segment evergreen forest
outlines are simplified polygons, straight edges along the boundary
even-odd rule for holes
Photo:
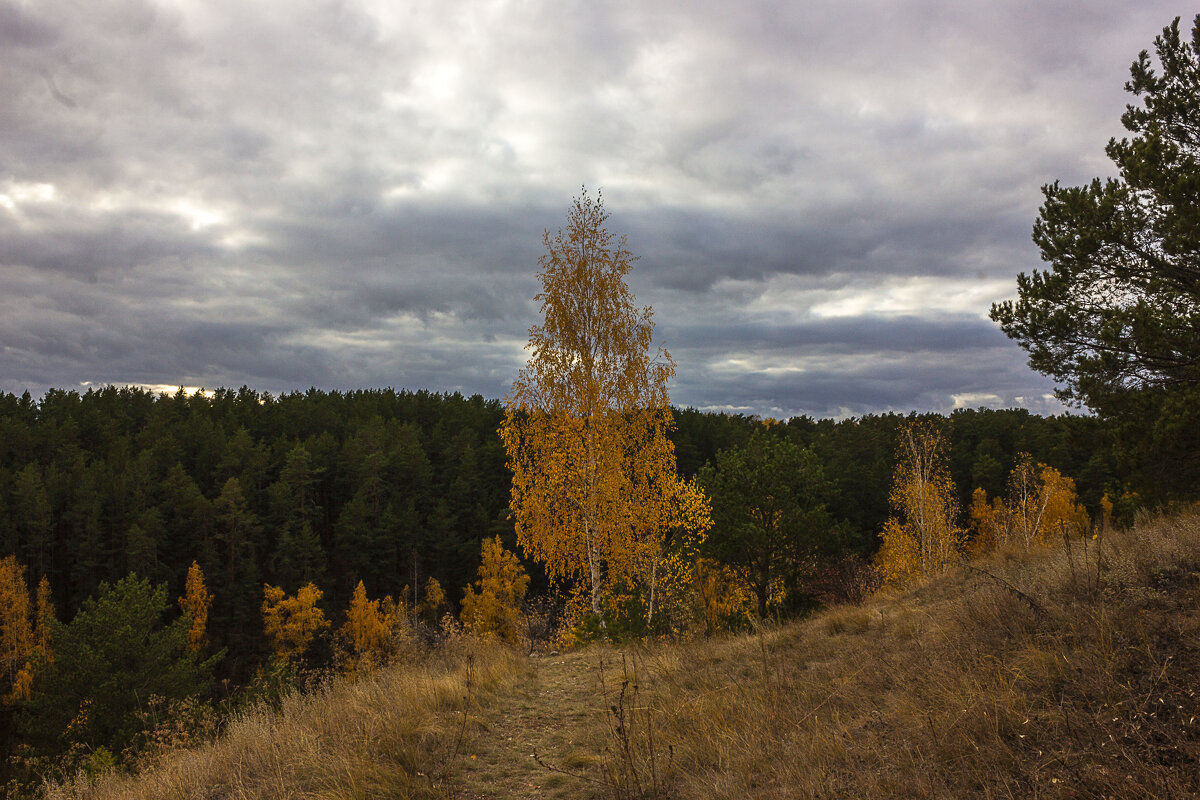
[[[184,618],[172,598],[184,596],[191,564],[200,568],[210,596],[203,667],[209,698],[229,697],[261,677],[273,654],[262,611],[265,585],[293,594],[310,583],[322,591],[317,606],[333,625],[315,639],[303,662],[310,668],[329,667],[335,650],[330,631],[342,625],[359,581],[371,597],[391,596],[413,610],[425,603],[431,626],[444,614],[459,615],[464,590],[480,569],[481,542],[496,537],[518,554],[508,510],[511,477],[497,433],[504,411],[499,400],[408,391],[305,392],[273,396],[248,389],[169,395],[112,386],[83,392],[52,390],[36,401],[29,396],[0,395],[0,548],[25,567],[25,587],[46,583],[59,626],[92,609],[102,588],[123,587],[131,600],[156,606],[151,626]],[[916,417],[889,414],[839,420],[793,418],[785,422],[681,408],[672,433],[680,474],[689,478],[714,469],[720,453],[734,453],[758,436],[797,448],[816,470],[815,499],[823,520],[787,534],[805,541],[804,559],[793,559],[781,575],[787,591],[770,613],[795,615],[849,590],[830,577],[848,563],[869,563],[887,518],[898,431]],[[1096,515],[1106,494],[1118,498],[1118,513],[1131,513],[1139,497],[1124,478],[1106,426],[1095,417],[1068,415],[1045,418],[1017,410],[964,410],[921,418],[938,423],[950,444],[945,456],[962,509],[968,506],[974,489],[1001,496],[1020,453],[1074,478],[1081,502]],[[548,581],[537,562],[521,565],[532,578],[526,601],[562,606],[562,587]],[[741,544],[725,541],[719,524],[709,535],[705,551],[713,560],[735,560]],[[5,740],[12,746],[19,715],[12,703],[5,705]],[[54,731],[40,730],[46,753],[62,747]],[[431,579],[445,592],[431,608],[424,594]],[[38,740],[30,729],[21,740]]]

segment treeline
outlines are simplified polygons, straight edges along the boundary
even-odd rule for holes
[[[1132,491],[1119,473],[1106,423],[1094,417],[1074,415],[1041,417],[1022,410],[959,409],[948,416],[884,414],[837,420],[797,417],[767,427],[773,432],[815,452],[832,487],[825,501],[831,516],[848,524],[852,546],[869,555],[877,546],[877,535],[889,514],[888,497],[896,462],[896,439],[904,423],[923,419],[937,424],[947,437],[949,468],[963,509],[969,506],[974,489],[982,488],[991,496],[1004,494],[1007,477],[1024,453],[1074,478],[1082,501],[1092,512],[1098,511],[1102,495],[1126,496],[1131,504]],[[681,474],[689,476],[714,459],[719,450],[743,446],[762,421],[752,417],[701,412],[690,409],[677,412],[676,453]]]
[[[97,587],[133,572],[180,594],[189,565],[196,560],[208,578],[214,599],[209,628],[215,643],[228,651],[223,673],[240,676],[267,653],[258,613],[264,582],[292,591],[311,581],[322,587],[330,608],[345,608],[359,579],[374,596],[410,597],[433,576],[444,588],[453,607],[478,569],[481,540],[497,535],[512,549],[514,533],[506,515],[510,480],[496,431],[503,413],[501,403],[478,396],[385,390],[292,393],[276,397],[246,389],[166,396],[135,388],[108,387],[83,393],[50,390],[42,399],[0,394],[0,554],[13,554],[29,569],[31,585],[47,577],[60,618],[68,620]],[[950,470],[965,509],[975,487],[999,495],[1019,453],[1027,453],[1075,479],[1083,503],[1095,511],[1104,492],[1120,489],[1101,421],[1079,415],[1042,418],[1023,411],[962,410],[941,419],[948,437]],[[887,515],[897,429],[907,417],[890,413],[838,421],[796,418],[768,429],[815,453],[830,484],[825,504],[831,516],[847,525],[847,546],[869,555]],[[688,410],[676,412],[675,444],[680,473],[689,478],[723,449],[741,446],[764,424],[759,418]],[[546,585],[535,564],[528,564],[537,594]]]
[[[476,396],[385,390],[292,393],[276,397],[245,388],[204,394],[156,394],[142,389],[108,387],[82,393],[53,390],[40,399],[0,394],[0,554],[13,578],[8,597],[28,597],[11,617],[29,620],[9,659],[0,737],[11,745],[15,720],[45,735],[34,751],[58,758],[57,730],[76,730],[90,718],[92,748],[112,743],[98,732],[142,711],[101,714],[100,706],[78,706],[53,680],[101,679],[71,672],[97,642],[131,654],[146,642],[120,643],[87,620],[112,617],[126,636],[143,625],[161,658],[184,658],[162,676],[200,664],[229,691],[261,680],[280,664],[280,634],[267,623],[289,609],[289,635],[312,622],[299,651],[314,665],[329,665],[348,646],[351,653],[395,646],[395,632],[420,620],[434,633],[443,612],[478,629],[502,629],[529,589],[522,623],[547,619],[547,578],[536,563],[518,563],[508,506],[511,478],[497,431],[504,413],[500,402]],[[888,514],[898,435],[909,424],[922,419],[942,430],[959,508],[966,510],[976,488],[999,497],[1020,459],[1029,457],[1075,479],[1081,501],[1095,514],[1104,495],[1123,496],[1105,426],[1094,417],[1040,417],[1021,411],[962,410],[947,417],[884,414],[838,421],[794,418],[785,422],[687,409],[675,412],[674,442],[680,474],[711,488],[716,525],[691,556],[684,541],[667,543],[675,561],[700,558],[684,571],[698,586],[670,588],[665,568],[656,627],[637,588],[619,599],[607,632],[653,633],[695,615],[686,598],[700,591],[704,631],[730,615],[789,613],[831,594],[819,562],[869,564]],[[798,495],[778,515],[791,522],[777,531],[748,535],[738,516],[762,505],[762,492]],[[188,629],[202,616],[204,645],[173,656]],[[204,576],[203,602],[169,601],[195,594],[189,580]],[[195,688],[165,693],[188,697]]]
[[[48,576],[60,617],[67,620],[99,586],[132,572],[179,593],[192,560],[203,568],[214,597],[209,629],[216,643],[229,651],[223,671],[238,676],[266,655],[259,614],[264,582],[293,590],[310,581],[322,586],[332,607],[344,608],[358,580],[364,580],[374,595],[401,595],[434,577],[446,587],[462,587],[476,574],[482,538],[512,531],[506,520],[508,481],[502,450],[495,434],[503,410],[497,401],[421,392],[369,391],[343,393],[311,391],[274,397],[244,388],[205,395],[157,395],[141,389],[108,387],[83,393],[50,390],[41,400],[0,394],[0,552],[15,554],[35,582]]]

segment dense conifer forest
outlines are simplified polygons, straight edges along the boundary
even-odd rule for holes
[[[168,394],[111,386],[82,392],[53,390],[41,397],[0,395],[0,545],[6,596],[20,598],[4,640],[14,652],[3,664],[11,693],[1,708],[10,773],[22,780],[92,765],[112,752],[120,763],[137,755],[148,693],[234,708],[303,670],[353,669],[345,657],[350,626],[402,607],[420,636],[437,636],[441,617],[459,618],[467,585],[484,586],[480,544],[499,538],[495,559],[520,558],[528,581],[521,630],[505,634],[528,641],[540,619],[547,634],[570,596],[517,546],[509,510],[511,478],[498,432],[505,410],[500,400],[394,389],[268,395],[247,389]],[[958,410],[948,416],[883,414],[840,420],[796,418],[785,421],[680,408],[671,431],[679,472],[718,493],[723,514],[737,514],[739,488],[718,488],[719,476],[756,454],[783,454],[800,483],[782,492],[805,496],[808,507],[757,574],[758,612],[787,618],[861,590],[852,577],[870,566],[889,515],[899,433],[917,423],[933,424],[947,441],[946,460],[964,522],[973,491],[1002,496],[1023,453],[1075,479],[1079,500],[1098,517],[1104,496],[1117,498],[1116,514],[1129,513],[1138,500],[1120,474],[1105,424],[1090,416],[1041,417],[1018,410]],[[712,529],[700,555],[716,568],[754,583],[755,555],[731,520]],[[675,635],[668,614],[647,628],[646,599],[635,595],[607,619],[607,635]],[[146,681],[134,697],[119,685],[103,689],[106,672]],[[300,635],[268,631],[270,615],[280,624],[308,624]],[[97,701],[84,707],[71,699],[81,679]],[[754,616],[754,600],[744,598],[738,614]],[[297,635],[292,653],[281,641]],[[95,658],[98,642],[110,651]]]
[[[507,513],[510,478],[496,431],[503,413],[500,401],[454,394],[384,390],[292,393],[276,397],[247,389],[166,395],[135,388],[108,387],[80,392],[53,390],[40,399],[0,395],[0,547],[26,565],[31,587],[47,576],[59,617],[67,621],[99,585],[135,573],[180,595],[190,563],[199,563],[214,599],[208,629],[215,645],[227,649],[220,673],[243,679],[266,655],[259,610],[264,582],[292,592],[310,580],[323,588],[331,617],[344,608],[360,579],[372,596],[404,597],[433,577],[445,588],[451,611],[478,568],[481,540],[497,535],[512,549],[512,526]],[[886,516],[900,415],[875,415],[838,421],[797,418],[775,424],[750,417],[683,409],[676,413],[675,443],[680,473],[692,477],[721,450],[740,446],[762,427],[815,453],[826,477],[825,506],[842,527],[838,550],[870,556]],[[1121,485],[1101,421],[1087,416],[1040,417],[1021,411],[959,410],[944,419],[950,442],[949,466],[965,509],[976,486],[1000,495],[1017,454],[1025,452],[1075,478],[1082,503],[1095,511],[1104,492],[1117,493]],[[528,563],[535,596],[548,588],[535,563]]]

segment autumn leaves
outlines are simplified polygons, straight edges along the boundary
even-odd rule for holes
[[[5,704],[28,699],[32,690],[34,659],[50,657],[50,627],[55,615],[48,579],[43,576],[37,588],[35,605],[31,606],[29,590],[25,578],[25,566],[19,563],[15,556],[10,555],[0,560],[0,689]]]
[[[944,461],[945,442],[939,430],[928,423],[913,422],[900,430],[895,474],[890,499],[894,514],[885,524],[875,562],[885,582],[900,586],[926,576],[938,574],[962,558],[964,548],[977,555],[993,550],[1014,547],[1026,550],[1050,544],[1062,537],[1083,535],[1089,528],[1090,518],[1085,508],[1078,502],[1073,480],[1044,464],[1036,464],[1028,454],[1021,454],[1008,480],[1008,498],[989,501],[983,488],[975,490],[969,514],[971,531],[958,526],[959,510],[955,489]]]
[[[625,279],[634,260],[624,241],[608,231],[602,201],[584,192],[570,207],[566,229],[544,235],[540,265],[542,323],[530,328],[528,361],[513,384],[500,432],[513,476],[510,508],[518,543],[529,556],[543,563],[549,577],[577,586],[588,610],[603,625],[610,609],[633,597],[649,625],[657,607],[677,602],[680,591],[705,595],[700,554],[714,516],[721,517],[720,537],[745,550],[745,538],[731,533],[750,527],[764,531],[765,541],[779,524],[764,508],[783,503],[777,490],[770,501],[756,499],[731,518],[733,502],[719,491],[716,516],[699,484],[678,478],[670,433],[674,423],[666,385],[676,367],[666,350],[653,351],[652,309],[637,307]],[[938,573],[959,560],[969,533],[961,526],[958,494],[944,461],[945,441],[930,423],[913,422],[901,428],[890,504],[894,512],[882,529],[876,566],[886,583],[901,584]],[[1072,481],[1026,457],[1013,472],[1009,498],[972,511],[973,550],[1018,543],[1027,548],[1046,541],[1052,532],[1086,527],[1086,514],[1076,500]],[[770,566],[787,548],[770,545],[747,553],[759,568],[746,571],[758,596],[758,616],[767,614],[767,597],[779,580]],[[832,526],[816,499],[807,500],[798,536],[816,541]],[[739,564],[744,553],[724,552],[723,565]],[[763,486],[779,477],[765,474],[753,480]],[[820,479],[799,481],[800,486],[817,486]],[[788,496],[807,490],[789,485]]]
[[[518,541],[527,554],[544,563],[549,577],[576,582],[586,588],[591,613],[599,617],[618,586],[627,593],[634,586],[649,599],[648,616],[652,616],[668,533],[675,529],[702,533],[710,524],[706,501],[696,485],[678,478],[673,444],[667,435],[674,425],[666,386],[676,367],[667,350],[651,351],[653,336],[652,308],[637,308],[625,279],[634,259],[624,243],[607,230],[603,203],[584,193],[573,202],[565,231],[544,235],[545,254],[539,259],[543,324],[531,327],[527,348],[532,354],[512,387],[500,433],[513,477],[510,509]]]

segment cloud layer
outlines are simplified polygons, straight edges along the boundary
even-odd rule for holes
[[[270,391],[391,385],[502,396],[520,366],[527,327],[537,320],[535,267],[543,228],[557,229],[578,186],[602,187],[613,226],[642,258],[631,281],[640,301],[655,305],[659,333],[677,360],[676,403],[773,415],[839,415],[984,404],[1056,411],[1051,382],[1025,368],[1023,354],[985,318],[989,304],[1013,293],[1015,274],[1039,266],[1028,234],[1046,181],[1078,182],[1111,172],[1102,146],[1119,128],[1128,64],[1183,7],[1169,2],[936,3],[918,2],[589,3],[552,1],[210,0],[203,2],[0,0],[0,391],[115,383],[249,386]]]

